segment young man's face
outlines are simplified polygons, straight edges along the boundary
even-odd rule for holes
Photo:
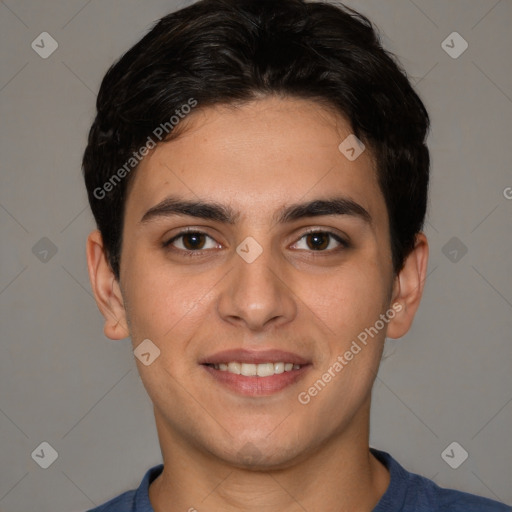
[[[154,404],[160,440],[235,464],[251,462],[274,467],[298,460],[339,439],[355,447],[366,442],[370,393],[386,336],[399,337],[407,331],[417,304],[401,294],[416,284],[416,265],[401,281],[393,276],[387,210],[368,148],[352,162],[337,148],[352,131],[343,119],[307,100],[265,98],[235,109],[219,107],[197,111],[183,122],[191,122],[180,138],[157,147],[138,167],[126,202],[121,259],[120,289],[114,284],[105,332],[114,339],[128,335],[122,326],[127,325],[135,347],[148,338],[161,352],[148,367],[137,360],[141,378]],[[233,212],[233,222],[175,214],[158,205],[170,197],[183,201],[211,203]],[[238,365],[231,365],[228,372],[207,365],[215,363],[245,362],[289,363],[295,360],[304,363],[301,368],[265,377],[236,375]],[[338,213],[278,218],[289,207],[318,201],[340,200]],[[261,373],[283,369],[278,365],[257,367]],[[203,233],[174,239],[184,230]],[[290,354],[265,354],[254,360],[264,351],[283,351]],[[217,355],[235,349],[245,353]],[[249,373],[255,368],[247,365],[243,370]]]

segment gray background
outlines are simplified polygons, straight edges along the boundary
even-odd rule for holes
[[[108,66],[147,32],[153,21],[185,3],[159,0],[45,0],[7,0],[0,3],[1,233],[0,458],[0,511],[5,512],[67,512],[84,510],[138,485],[145,470],[161,461],[151,404],[140,381],[129,341],[113,342],[103,336],[102,319],[92,298],[86,270],[85,239],[93,225],[80,172],[80,161],[94,110],[95,93]],[[429,109],[433,126],[429,142],[433,159],[430,213],[426,231],[432,248],[424,300],[412,330],[402,340],[388,340],[374,394],[371,445],[392,453],[409,470],[419,472],[441,484],[512,503],[512,403],[511,358],[512,308],[511,236],[512,220],[512,181],[511,163],[512,75],[510,71],[512,0],[463,0],[370,0],[348,3],[369,15],[381,29],[384,45],[398,55]],[[470,454],[461,466],[453,470],[440,455],[455,440]],[[30,46],[46,30],[60,45],[52,55],[43,60]],[[42,469],[30,455],[45,440],[59,453],[49,469]],[[467,50],[455,60],[440,45],[455,30],[470,44]],[[46,236],[58,251],[53,255],[48,241],[38,242]],[[460,43],[447,41],[457,51]],[[457,447],[451,460],[461,456]]]

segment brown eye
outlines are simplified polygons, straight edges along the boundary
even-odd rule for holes
[[[314,250],[322,250],[328,247],[329,243],[329,235],[326,233],[314,233],[306,235],[307,244],[310,248]]]
[[[334,252],[340,249],[348,248],[349,244],[337,234],[325,231],[311,231],[311,232],[304,234],[296,244],[295,243],[296,248],[317,252],[325,252],[327,253]],[[305,243],[301,242],[305,241]]]
[[[204,234],[200,233],[188,233],[182,236],[183,242],[183,246],[188,250],[201,249],[204,244],[205,238]]]
[[[197,252],[218,247],[214,239],[205,233],[193,231],[185,231],[180,233],[168,241],[163,243],[163,247],[172,250],[185,253]]]

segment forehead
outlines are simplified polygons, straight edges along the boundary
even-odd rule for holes
[[[272,215],[285,204],[327,197],[340,194],[360,204],[376,216],[385,215],[384,200],[380,191],[371,153],[367,148],[354,160],[348,159],[338,146],[349,137],[353,137],[350,125],[342,116],[310,100],[271,97],[236,106],[220,105],[197,110],[182,121],[181,134],[175,139],[157,146],[140,164],[133,179],[127,201],[127,217],[132,213],[139,216],[170,194],[192,200],[207,200],[230,205],[243,216],[249,212],[253,219]]]

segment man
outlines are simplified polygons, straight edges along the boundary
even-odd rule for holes
[[[88,271],[98,305],[105,318],[105,334],[112,339],[131,337],[141,378],[153,404],[164,464],[149,469],[137,491],[130,491],[97,508],[95,512],[253,511],[503,511],[511,508],[481,497],[441,488],[427,479],[407,472],[389,454],[369,448],[369,418],[372,388],[386,336],[398,339],[409,330],[420,302],[427,268],[428,244],[422,229],[427,201],[429,155],[425,143],[429,122],[427,111],[395,61],[381,47],[369,21],[348,8],[298,0],[204,0],[165,17],[109,70],[103,81],[83,163],[90,203],[99,228],[87,238]]]

